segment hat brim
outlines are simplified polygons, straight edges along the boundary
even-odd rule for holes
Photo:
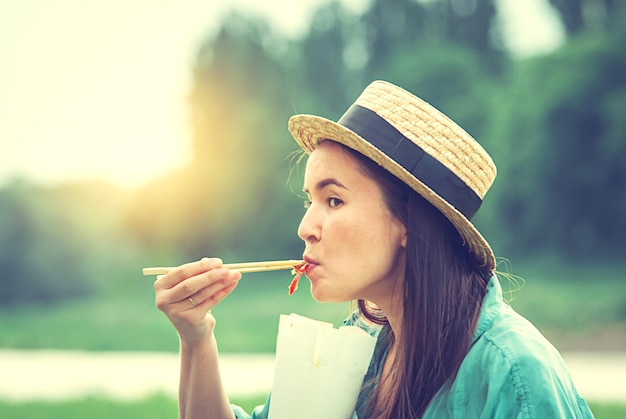
[[[465,244],[483,265],[491,270],[495,269],[495,256],[489,244],[469,220],[459,211],[418,179],[376,147],[351,130],[335,122],[325,118],[313,115],[300,114],[291,117],[289,121],[289,130],[297,143],[307,154],[312,153],[320,143],[326,140],[335,141],[360,153],[371,159],[401,180],[426,199],[446,216],[459,232]]]

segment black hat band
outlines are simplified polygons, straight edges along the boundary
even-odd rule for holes
[[[355,104],[351,106],[341,118],[338,123],[356,133],[393,160],[455,208],[469,220],[475,215],[482,203],[481,198],[462,180],[453,172],[444,165],[402,134],[383,118],[369,109]]]

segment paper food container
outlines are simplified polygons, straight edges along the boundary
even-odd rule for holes
[[[356,402],[376,344],[376,339],[358,327],[352,326],[343,326],[338,329],[333,328],[332,324],[318,321],[294,314],[280,316],[279,328],[277,340],[275,370],[269,412],[269,419],[303,419],[310,418],[339,419],[352,418]]]

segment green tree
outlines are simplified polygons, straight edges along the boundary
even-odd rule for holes
[[[126,238],[121,235],[118,222],[123,209],[123,200],[118,192],[101,184],[67,185],[51,188],[40,187],[23,181],[15,181],[0,191],[0,303],[7,305],[29,302],[50,303],[69,298],[83,297],[99,290],[102,284],[113,277],[124,258],[123,253],[129,249]]]
[[[566,31],[569,35],[574,35],[579,34],[591,29],[598,29],[610,27],[618,28],[626,9],[624,2],[619,0],[550,0],[550,2],[557,11],[560,16],[561,20]]]
[[[165,252],[160,243],[167,243],[175,249],[173,263],[210,255],[217,255],[227,258],[295,257],[302,250],[293,251],[298,237],[284,234],[285,225],[290,225],[295,232],[298,201],[293,199],[289,187],[280,183],[278,179],[287,179],[289,172],[288,155],[298,147],[288,136],[286,122],[291,112],[293,91],[289,88],[294,77],[281,54],[290,54],[289,46],[273,34],[263,21],[232,14],[225,22],[218,34],[201,45],[193,71],[194,85],[190,96],[191,120],[193,131],[193,158],[188,167],[157,180],[139,194],[128,219],[130,227],[142,236],[144,244],[153,251]],[[145,211],[145,202],[150,202],[150,212]],[[283,53],[277,53],[276,48],[285,47]]]
[[[445,48],[450,45],[473,51],[487,64],[483,69],[493,75],[502,72],[506,57],[504,53],[498,46],[493,36],[497,39],[498,28],[495,24],[496,10],[493,0],[472,0],[468,1],[446,0],[434,0],[427,2],[400,0],[378,0],[373,2],[370,8],[366,11],[361,20],[370,57],[366,73],[381,74],[381,69],[389,66],[399,50],[419,56],[421,48],[431,45],[442,48],[441,53],[446,54]]]
[[[313,17],[309,32],[297,42],[278,37],[264,21],[232,15],[215,37],[206,41],[200,49],[194,71],[194,87],[190,99],[194,137],[194,157],[189,167],[156,181],[139,196],[131,220],[134,228],[154,250],[170,242],[185,259],[237,251],[239,257],[283,256],[299,251],[301,244],[294,234],[300,213],[293,191],[300,185],[283,186],[275,181],[286,178],[290,167],[285,159],[295,147],[286,130],[286,120],[294,113],[314,113],[336,120],[368,81],[378,78],[392,81],[419,95],[455,119],[492,153],[501,173],[476,221],[505,252],[549,249],[567,255],[579,255],[591,249],[616,249],[614,237],[622,230],[607,231],[607,223],[598,221],[613,213],[606,194],[596,191],[598,182],[619,186],[623,183],[620,142],[623,70],[617,41],[623,32],[591,34],[589,24],[560,52],[535,59],[511,62],[497,44],[496,9],[492,0],[434,0],[426,2],[395,0],[373,2],[360,14],[354,14],[335,1],[320,7]],[[594,203],[575,201],[580,184],[594,190]],[[572,161],[580,167],[569,184],[561,181]],[[607,10],[621,10],[616,4],[607,1]],[[596,247],[602,236],[611,240]],[[151,211],[145,214],[146,202]]]
[[[625,32],[589,32],[573,39],[559,51],[547,56],[525,61],[517,66],[509,89],[505,89],[496,109],[491,142],[496,145],[498,158],[502,161],[499,185],[494,190],[503,217],[496,229],[508,233],[508,248],[525,249],[534,253],[549,250],[577,259],[621,256],[624,251],[623,239],[626,235],[626,164],[626,143],[623,139],[624,125],[623,111],[626,107],[626,57],[622,43]]]

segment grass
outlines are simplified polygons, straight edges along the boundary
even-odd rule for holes
[[[121,419],[169,419],[177,417],[178,413],[176,400],[165,395],[155,395],[138,401],[126,402],[115,401],[95,396],[91,396],[83,399],[76,400],[52,402],[46,401],[24,402],[14,402],[0,401],[0,417],[16,419],[49,419],[62,417],[66,419],[108,419],[112,418]],[[589,403],[596,419],[621,419],[626,417],[626,404],[608,403]],[[236,399],[231,401],[250,412],[256,406],[265,402],[266,395],[255,397]]]
[[[103,295],[89,299],[71,301],[56,305],[45,306],[31,305],[0,309],[0,348],[23,349],[72,349],[96,351],[178,351],[178,341],[175,331],[163,313],[159,312],[154,305],[154,293],[150,280],[146,280],[139,290],[132,288],[124,293]],[[222,352],[273,352],[280,314],[296,313],[339,324],[349,313],[349,304],[333,305],[315,303],[303,282],[300,290],[291,297],[286,291],[291,278],[288,272],[282,275],[250,274],[240,284],[233,294],[213,311],[218,321],[216,332]]]
[[[596,419],[620,419],[626,418],[626,403],[622,404],[614,403],[589,403],[591,409]]]
[[[176,334],[166,317],[154,307],[154,293],[149,279],[123,278],[108,289],[124,291],[106,293],[90,299],[72,301],[50,306],[31,305],[0,309],[0,348],[25,349],[78,349],[96,351],[126,350],[177,351],[178,345]],[[513,293],[512,305],[532,321],[561,349],[626,349],[626,284],[623,267],[555,267],[529,264],[512,272],[525,278],[525,287]],[[306,280],[294,296],[287,295],[290,274],[249,274],[232,295],[213,311],[219,321],[216,331],[222,352],[273,352],[279,315],[293,312],[338,324],[349,314],[349,304],[332,305],[318,304],[311,299]],[[122,402],[96,396],[67,401],[0,402],[0,418],[111,418],[155,419],[177,417],[176,401],[167,395],[155,395],[142,400]],[[596,419],[626,418],[626,403],[591,403]],[[266,394],[258,397],[232,400],[249,411],[265,401]],[[607,330],[608,340],[595,339]]]
[[[0,309],[0,348],[23,349],[72,349],[96,351],[178,351],[178,341],[175,331],[165,316],[156,309],[151,281],[146,278],[123,278],[110,288],[125,291],[108,293],[89,299],[72,301],[50,306],[31,305]],[[527,265],[522,269],[512,271],[526,279],[523,288],[513,293],[512,306],[538,326],[560,350],[603,349],[626,350],[626,285],[622,267],[547,269],[540,266]],[[279,315],[294,312],[338,325],[351,311],[350,304],[320,304],[311,299],[307,281],[302,282],[301,289],[291,297],[286,292],[291,276],[286,272],[269,274],[247,274],[232,295],[213,310],[218,322],[216,333],[222,352],[273,352],[275,343]],[[506,279],[503,287],[507,291]]]
[[[0,417],[16,419],[35,419],[60,418],[71,419],[75,418],[104,419],[114,418],[119,419],[131,418],[138,419],[169,419],[178,417],[177,405],[175,400],[162,395],[156,395],[142,400],[129,402],[120,402],[94,396],[76,400],[52,402],[44,401],[23,402],[19,403],[9,402],[0,402]]]
[[[157,394],[140,400],[124,402],[112,400],[97,396],[90,396],[82,399],[62,401],[40,401],[16,402],[0,401],[0,417],[16,419],[54,419],[58,418],[73,419],[162,419],[169,419],[178,417],[178,409],[176,400],[166,395]],[[249,412],[256,406],[265,402],[266,396],[234,399],[233,403],[241,406]]]
[[[564,351],[573,350],[579,351],[590,350],[626,350],[626,276],[624,266],[559,266],[540,264],[523,266],[517,273],[524,279],[523,287],[509,295],[512,299],[511,304],[515,309],[535,324],[559,349]],[[503,287],[506,295],[507,283],[503,279]]]

